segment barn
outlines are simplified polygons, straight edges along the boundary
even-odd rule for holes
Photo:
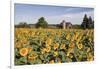
[[[72,28],[72,23],[70,22],[66,22],[64,19],[60,24],[61,28],[65,29],[69,29]]]

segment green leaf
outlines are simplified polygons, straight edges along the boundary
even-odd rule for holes
[[[42,55],[40,55],[40,59],[43,60],[44,60],[44,56]]]
[[[66,62],[66,56],[64,55],[62,55],[62,62]]]
[[[61,58],[63,62],[66,62],[66,54],[62,51],[60,51],[59,54],[59,56],[60,54],[62,58]]]
[[[42,64],[42,59],[41,61],[38,57],[36,60],[35,58],[34,64]]]
[[[21,57],[19,60],[20,62],[27,63],[27,57]]]
[[[68,57],[66,57],[66,62],[72,62],[72,59]]]

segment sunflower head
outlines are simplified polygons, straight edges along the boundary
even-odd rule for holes
[[[45,43],[46,43],[46,47],[47,46],[51,45],[52,41],[52,39],[48,38]]]
[[[69,48],[74,48],[75,46],[74,42],[73,44],[72,42],[69,46]]]
[[[20,51],[20,55],[22,56],[26,56],[28,53],[28,48],[21,48]]]
[[[58,56],[58,51],[55,51],[54,54],[54,56]]]
[[[52,60],[48,63],[53,64],[54,62],[54,60]]]
[[[87,48],[87,52],[88,52],[92,49],[89,48]]]
[[[28,51],[31,52],[33,48],[32,47],[28,47]]]
[[[55,43],[57,44],[54,44],[54,50],[58,49],[59,45],[59,43]]]
[[[48,49],[45,48],[41,49],[41,53],[44,54],[47,50]]]
[[[82,49],[83,47],[82,43],[81,45],[80,43],[78,46],[78,49]]]
[[[94,59],[93,55],[90,53],[89,53],[87,57],[87,61],[93,61]]]
[[[32,51],[31,54],[29,54],[28,58],[29,60],[33,60],[39,56],[35,53],[37,52]]]
[[[46,52],[50,52],[51,48],[49,45],[46,49]]]
[[[65,49],[65,44],[61,44],[60,49]]]

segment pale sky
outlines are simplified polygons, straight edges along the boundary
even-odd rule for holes
[[[40,17],[44,17],[48,23],[49,24],[59,24],[62,20],[66,20],[66,22],[71,22],[73,24],[81,24],[82,20],[84,16],[84,14],[87,14],[88,17],[91,16],[93,20],[94,18],[94,10],[93,8],[79,7],[64,6],[56,6],[42,5],[27,4],[20,4],[16,3],[15,6],[14,10],[15,14],[14,16],[15,22],[15,24],[19,24],[21,22],[27,22],[29,24],[35,24],[38,20]]]

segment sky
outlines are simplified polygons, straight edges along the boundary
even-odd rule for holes
[[[65,6],[57,6],[43,5],[26,4],[20,4],[16,3],[14,6],[14,20],[15,24],[19,24],[21,22],[27,22],[27,24],[33,24],[37,23],[37,22],[40,17],[44,17],[45,19],[48,23],[49,24],[59,24],[63,21],[61,20],[65,20],[67,22],[71,22],[73,24],[81,24],[84,16],[86,13],[88,17],[91,16],[93,20],[94,18],[94,10],[93,8],[79,7]]]

